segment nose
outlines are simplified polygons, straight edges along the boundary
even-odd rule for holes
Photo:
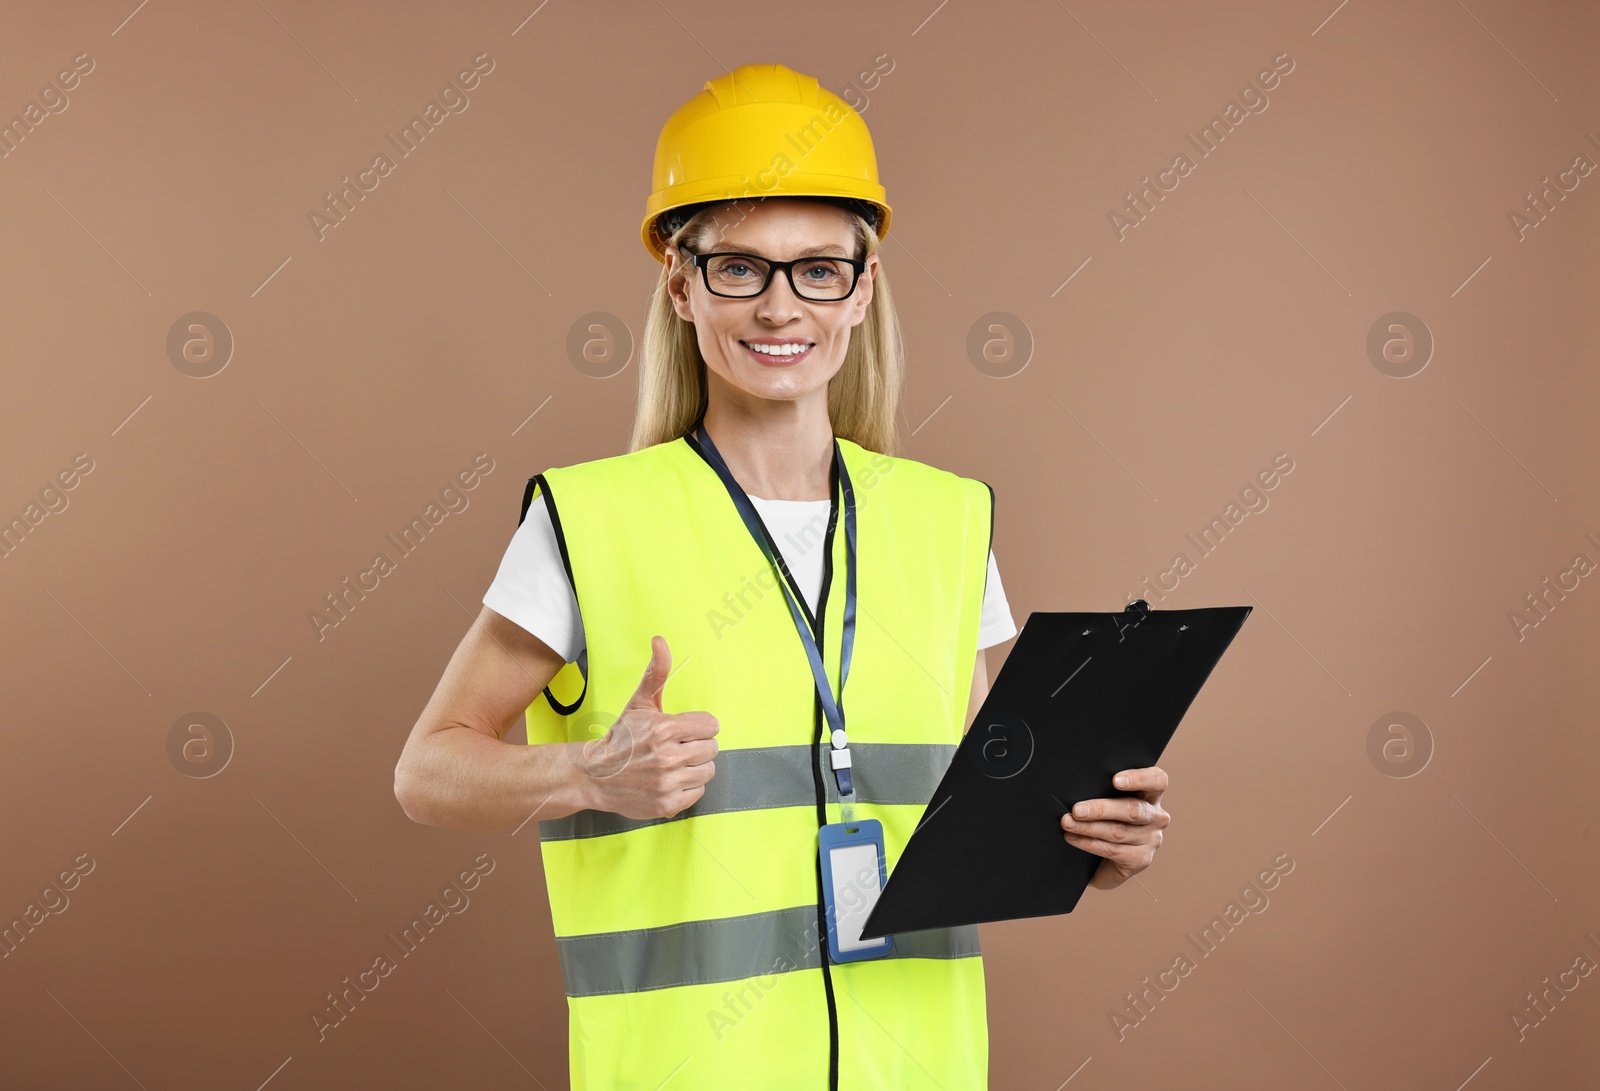
[[[776,325],[781,325],[803,314],[803,302],[795,293],[786,275],[782,272],[775,272],[767,289],[758,299],[757,317]]]

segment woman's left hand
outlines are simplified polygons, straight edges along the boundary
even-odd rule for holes
[[[1159,803],[1168,785],[1168,775],[1159,767],[1122,770],[1113,779],[1117,788],[1137,789],[1139,795],[1079,801],[1061,820],[1065,841],[1081,849],[1105,857],[1088,884],[1099,889],[1112,889],[1149,866],[1163,840],[1163,830],[1170,824],[1170,815]]]

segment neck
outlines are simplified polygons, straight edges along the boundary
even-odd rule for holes
[[[734,400],[719,397],[715,389],[710,390],[704,425],[733,476],[747,494],[765,499],[788,500],[830,500],[834,434],[828,417],[825,388],[812,396],[792,402],[761,399]]]

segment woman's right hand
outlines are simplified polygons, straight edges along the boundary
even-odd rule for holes
[[[665,637],[652,636],[652,654],[642,680],[615,724],[602,738],[577,745],[576,762],[599,809],[638,819],[670,817],[695,803],[704,793],[704,786],[714,774],[718,720],[706,711],[666,713],[662,710],[662,692],[672,661]]]

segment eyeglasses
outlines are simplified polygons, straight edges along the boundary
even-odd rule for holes
[[[776,271],[782,269],[797,297],[816,302],[839,301],[851,296],[866,264],[866,260],[831,256],[809,257],[786,262],[767,259],[751,254],[724,252],[697,254],[686,252],[693,264],[700,268],[706,289],[715,295],[728,298],[752,298],[760,295],[768,288]]]

